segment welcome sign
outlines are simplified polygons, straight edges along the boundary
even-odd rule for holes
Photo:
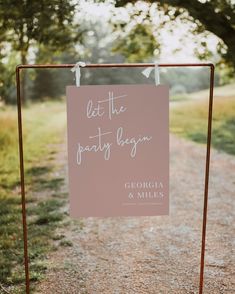
[[[66,90],[67,102],[68,149],[69,190],[70,206],[70,213],[72,217],[80,217],[97,216],[101,217],[112,216],[132,216],[163,215],[169,213],[169,92],[168,87],[160,85],[109,85],[95,86],[68,86]]]

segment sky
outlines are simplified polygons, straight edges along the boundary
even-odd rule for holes
[[[162,48],[160,56],[155,56],[156,61],[163,62],[195,62],[199,60],[194,53],[195,48],[202,51],[202,47],[198,44],[201,40],[206,41],[210,50],[215,53],[215,59],[210,61],[216,61],[216,54],[215,49],[218,42],[218,38],[210,33],[205,37],[201,35],[195,36],[190,31],[194,24],[192,23],[183,23],[179,20],[174,22],[173,31],[172,27],[166,24],[165,27],[158,30],[158,22],[160,22],[160,17],[162,17],[158,12],[156,7],[153,6],[150,13],[153,17],[154,32],[159,33],[158,38]],[[128,13],[134,9],[131,5],[127,5],[127,9],[123,8],[114,8],[111,0],[104,3],[93,3],[93,1],[85,0],[81,0],[80,5],[81,9],[77,13],[77,19],[82,19],[89,21],[92,19],[95,23],[96,20],[102,20],[104,27],[110,19],[115,22],[123,20],[132,23]],[[143,11],[147,11],[149,9],[145,3],[140,3],[136,6]],[[115,16],[112,15],[114,11]],[[142,21],[140,17],[140,22]]]

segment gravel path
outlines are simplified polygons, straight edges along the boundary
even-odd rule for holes
[[[49,268],[45,279],[37,285],[35,293],[52,294],[60,293],[61,294],[71,293],[81,294],[85,293],[94,294],[125,294],[198,293],[203,196],[205,156],[205,147],[171,135],[170,192],[170,216],[118,218],[89,218],[74,222],[65,230],[60,229],[57,233],[62,233],[73,243],[73,247],[61,247],[47,258]],[[232,250],[232,240],[235,235],[234,221],[235,161],[235,157],[212,150],[207,235],[207,242],[204,293],[219,294],[226,293],[235,293],[235,283],[232,278],[234,274],[234,257]],[[62,157],[62,171],[65,175],[66,159]]]

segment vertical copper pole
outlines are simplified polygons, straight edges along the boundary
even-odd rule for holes
[[[24,247],[24,262],[25,266],[26,288],[26,294],[30,294],[29,285],[30,285],[29,278],[29,268],[28,255],[27,234],[26,209],[25,193],[24,172],[23,147],[22,124],[21,105],[20,80],[20,69],[39,68],[72,68],[74,64],[30,64],[26,65],[19,65],[16,69],[17,96],[18,116],[19,147],[20,163],[21,190],[22,204],[22,221],[23,225]],[[207,140],[206,162],[205,173],[204,199],[203,218],[202,230],[201,249],[200,277],[199,294],[203,293],[204,264],[206,232],[207,214],[208,195],[209,177],[210,156],[211,138],[212,118],[213,98],[214,76],[214,65],[210,63],[188,63],[170,64],[159,64],[160,67],[210,67],[210,83],[209,104],[208,117]],[[85,67],[92,68],[105,68],[116,67],[120,68],[133,67],[143,67],[154,66],[154,64],[139,63],[133,64],[89,64]]]
[[[21,191],[22,214],[23,235],[24,249],[24,258],[25,274],[26,290],[26,294],[30,294],[29,281],[29,272],[28,251],[28,245],[27,232],[26,211],[25,187],[24,174],[24,168],[23,147],[23,139],[22,124],[21,103],[21,99],[20,78],[20,69],[18,66],[16,69],[16,75],[17,97],[18,120],[19,149],[20,167]]]
[[[210,157],[211,142],[212,122],[213,98],[214,76],[214,66],[212,63],[210,66],[210,83],[209,102],[208,117],[207,138],[207,146],[206,157],[205,176],[204,197],[203,219],[202,229],[201,250],[200,276],[199,293],[200,294],[204,293],[203,292],[204,272],[205,255],[206,233],[207,216],[208,196],[209,177]]]

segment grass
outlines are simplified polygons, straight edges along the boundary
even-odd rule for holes
[[[188,100],[189,96],[188,94],[176,94],[174,95],[170,95],[170,101],[173,102],[179,102],[183,101]]]
[[[63,225],[64,214],[59,211],[64,204],[66,196],[59,188],[63,184],[64,178],[51,176],[55,167],[53,160],[57,150],[57,143],[62,141],[65,128],[65,114],[63,102],[47,102],[29,106],[23,109],[24,129],[26,197],[27,204],[30,268],[31,281],[36,281],[42,278],[46,268],[45,256],[48,252],[55,249],[52,240],[57,241],[58,246],[73,246],[70,241],[65,240],[65,236],[56,234],[55,229],[59,225]],[[0,177],[0,285],[13,293],[24,293],[23,247],[21,217],[21,202],[19,190],[19,173],[18,142],[16,112],[15,108],[7,107],[0,109],[0,160],[1,164]],[[193,100],[177,96],[173,100],[178,101],[177,106],[171,109],[171,131],[196,142],[205,143],[206,139],[207,116],[208,104],[203,99]],[[235,97],[226,93],[227,97],[215,99],[213,119],[213,132],[212,143],[213,147],[231,154],[235,154]],[[38,193],[42,198],[34,196]]]
[[[199,143],[206,143],[207,133],[207,127],[208,99],[201,99],[199,100],[192,100],[187,102],[183,102],[179,106],[171,108],[171,116],[170,123],[171,131],[176,134],[184,137]],[[230,154],[235,155],[235,96],[229,95],[230,96],[219,97],[215,97],[213,109],[213,117],[212,140],[212,146],[218,150],[226,152]]]
[[[41,278],[46,268],[46,264],[44,260],[48,251],[54,249],[51,241],[55,234],[55,228],[62,223],[64,214],[60,212],[60,207],[64,205],[65,195],[60,191],[60,187],[63,183],[64,179],[59,177],[55,178],[51,174],[55,168],[53,165],[53,158],[57,151],[57,143],[62,142],[66,123],[64,105],[60,102],[46,102],[44,103],[31,105],[23,109],[23,113],[25,168],[26,195],[28,222],[28,241],[30,264],[30,270],[31,280],[35,281]],[[18,147],[17,122],[16,110],[10,107],[6,107],[0,110],[0,160],[1,164],[0,177],[0,280],[0,286],[14,293],[24,293],[23,238],[22,240],[21,201],[19,190],[19,170]],[[39,191],[43,191],[38,198],[34,196]]]

